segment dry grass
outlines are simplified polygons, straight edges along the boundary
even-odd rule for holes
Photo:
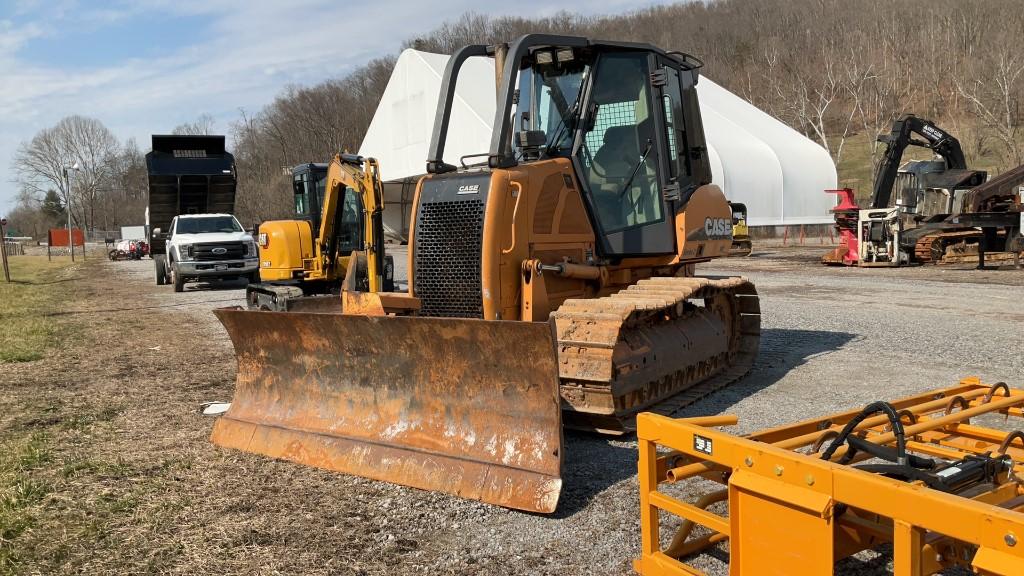
[[[58,342],[53,320],[42,315],[56,306],[62,299],[78,265],[73,267],[68,258],[56,258],[50,263],[45,256],[15,256],[9,258],[11,283],[5,283],[0,276],[0,317],[4,318],[0,333],[0,363],[11,362],[25,362],[41,359],[47,349]]]
[[[229,342],[209,330],[209,314],[153,307],[148,294],[165,288],[125,281],[116,264],[92,260],[78,268],[69,301],[53,300],[36,319],[53,325],[53,331],[74,334],[58,347],[43,348],[41,360],[0,364],[0,576],[27,574],[113,574],[278,573],[379,575],[387,572],[383,562],[410,551],[396,550],[370,563],[358,558],[364,550],[386,544],[378,518],[371,520],[375,488],[362,490],[360,499],[344,496],[348,488],[365,481],[218,449],[207,441],[212,420],[197,413],[200,401],[231,398],[234,359]]]

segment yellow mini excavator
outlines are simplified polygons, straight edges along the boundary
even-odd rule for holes
[[[508,45],[463,47],[449,59],[443,80],[426,171],[417,188],[409,252],[409,293],[395,295],[385,315],[369,315],[346,305],[343,313],[259,312],[236,309],[216,310],[236,349],[238,372],[234,402],[214,426],[212,441],[219,445],[525,510],[553,512],[561,490],[562,426],[613,434],[633,431],[640,410],[669,414],[742,377],[753,364],[759,344],[760,310],[754,285],[740,277],[694,277],[695,264],[727,255],[732,241],[732,211],[721,190],[713,184],[696,89],[700,62],[694,57],[641,44],[596,41],[558,35],[526,35]],[[491,145],[476,165],[443,161],[456,84],[464,63],[472,57],[493,57],[499,82]]]
[[[258,238],[261,282],[247,286],[247,302],[250,309],[267,310],[340,310],[340,300],[335,296],[349,273],[354,287],[361,292],[393,291],[393,262],[385,253],[382,213],[384,204],[377,160],[339,153],[327,164],[302,164],[292,169],[295,219],[263,222],[259,228]]]

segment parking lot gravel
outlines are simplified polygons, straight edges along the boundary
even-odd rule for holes
[[[182,502],[163,530],[147,530],[144,546],[168,551],[159,571],[175,573],[216,572],[235,573],[384,574],[388,573],[627,575],[640,542],[635,441],[566,432],[563,491],[558,510],[550,516],[521,513],[448,496],[308,468],[217,448],[206,442],[213,421],[196,413],[200,401],[231,399],[235,369],[230,343],[210,309],[244,304],[244,281],[222,285],[191,285],[180,295],[154,283],[150,260],[136,262],[104,262],[91,269],[86,295],[72,305],[77,310],[105,310],[88,321],[107,324],[114,342],[135,339],[143,350],[138,357],[111,363],[112,354],[83,352],[67,369],[92,371],[82,384],[96,393],[117,389],[121,410],[113,422],[128,433],[108,437],[95,450],[122,452],[122,458],[174,458],[191,463],[176,472],[177,481],[150,497],[158,503]],[[763,314],[761,352],[751,373],[739,382],[685,409],[680,415],[737,414],[741,433],[950,385],[967,375],[1024,386],[1024,271],[926,267],[894,270],[827,268],[816,263],[821,249],[776,247],[756,250],[752,257],[722,260],[699,266],[698,274],[746,275],[758,286]],[[867,575],[891,573],[891,558],[882,550],[844,561],[836,574]],[[691,560],[711,575],[727,574],[725,548]],[[99,571],[130,571],[139,565],[107,558],[80,565]],[[395,248],[398,276],[404,276],[404,248]],[[139,530],[138,520],[124,519],[124,530]]]

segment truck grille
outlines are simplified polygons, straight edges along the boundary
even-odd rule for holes
[[[470,318],[482,318],[481,253],[484,212],[484,202],[477,199],[422,203],[416,219],[414,242],[414,292],[421,301],[420,315],[427,316]]]
[[[241,242],[223,242],[219,243],[198,243],[193,245],[191,249],[193,259],[199,261],[212,261],[242,259],[245,255],[246,250],[245,245]]]

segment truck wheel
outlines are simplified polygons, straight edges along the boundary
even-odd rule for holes
[[[184,278],[178,272],[175,268],[173,264],[170,265],[171,275],[171,280],[173,284],[174,292],[183,292],[184,288]]]
[[[259,271],[251,272],[247,277],[248,284],[256,284],[260,282],[260,278]]]
[[[167,276],[166,263],[163,257],[158,257],[154,259],[156,274],[156,281],[157,285],[163,285],[167,284]]]

